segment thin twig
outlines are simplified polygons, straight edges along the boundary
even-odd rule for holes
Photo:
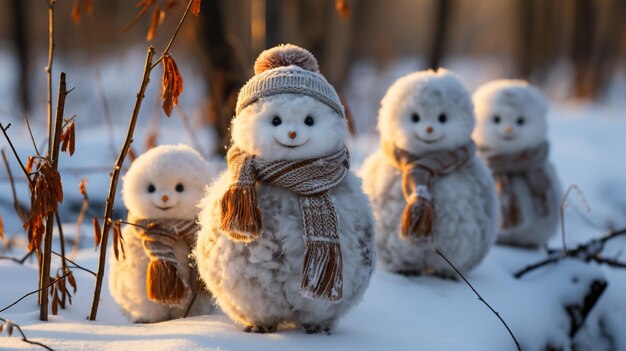
[[[5,128],[0,122],[0,128],[13,152],[15,157],[17,160],[26,178],[30,185],[32,185],[32,181],[30,178],[29,172],[27,171],[16,150],[10,138],[7,133],[7,131],[10,127],[11,126],[10,122]]]
[[[91,270],[79,265],[79,264],[72,260],[62,256],[62,255],[54,251],[50,251],[53,252],[51,253],[63,259],[73,265],[74,267],[71,268],[76,268],[82,270],[91,274],[94,276],[97,276],[97,274]]]
[[[82,233],[81,228],[83,222],[89,205],[89,199],[86,193],[83,195],[83,199],[80,211],[77,219],[76,226],[76,231],[75,242],[73,246],[72,253],[72,258],[76,257],[81,240]]]
[[[0,322],[1,321],[5,323],[9,323],[19,331],[22,336],[22,341],[33,345],[37,345],[46,349],[50,351],[54,351],[53,349],[42,343],[34,341],[28,339],[23,331],[20,326],[11,321],[7,320],[3,318],[0,318]]]
[[[0,310],[0,314],[1,313],[7,310],[15,305],[27,297],[31,295],[39,292],[52,286],[57,282],[63,279],[73,272],[70,271],[66,271],[64,275],[48,283],[45,286],[38,289],[30,292],[24,295],[14,302]]]
[[[58,211],[56,212],[55,213],[55,217],[59,234],[59,238],[61,251],[62,263],[62,269],[64,272],[67,270],[67,266],[65,258],[66,254],[65,253],[65,248],[64,231],[63,233],[62,225]]]
[[[202,147],[193,129],[190,124],[189,120],[187,118],[188,116],[179,105],[175,109],[183,123],[183,125],[188,134],[189,135],[193,145],[196,149],[198,151],[204,154]]]
[[[188,314],[189,314],[192,307],[200,291],[201,287],[200,283],[198,281],[196,285],[197,285],[191,300],[190,301],[183,316],[183,318],[187,318]]]
[[[106,94],[99,71],[97,69],[96,74],[96,80],[98,91],[102,106],[104,118],[107,126],[109,139],[109,148],[113,157],[117,156],[117,152],[114,145],[114,136],[115,132],[108,102]]]
[[[568,203],[567,201],[571,192],[575,190],[578,195],[580,200],[583,204],[588,213],[589,211],[589,207],[584,196],[582,192],[578,186],[572,183],[567,189],[561,200],[559,209],[560,209],[559,217],[560,217],[561,230],[562,246],[563,248],[562,253],[564,258],[567,253],[565,233],[565,227],[564,214],[565,206],[566,208]]]
[[[140,109],[149,80],[152,67],[152,62],[155,52],[154,48],[150,46],[147,50],[146,59],[142,80],[130,120],[125,141],[114,167],[111,177],[109,190],[106,202],[99,258],[97,275],[89,320],[96,320],[102,285],[105,269],[107,244],[109,231],[112,224],[112,219],[113,207],[117,190],[117,186],[121,169],[133,139],[134,131]]]
[[[35,251],[29,251],[28,253],[24,255],[21,259],[13,258],[15,257],[5,256],[0,256],[0,259],[7,260],[11,260],[19,264],[23,265],[24,263]]]
[[[594,261],[598,263],[610,265],[615,263],[615,267],[620,267],[619,261],[602,258],[599,255],[607,242],[615,238],[626,234],[626,228],[612,231],[597,239],[593,239],[585,243],[580,244],[576,247],[568,250],[563,254],[555,250],[548,250],[549,254],[549,257],[536,263],[530,265],[518,271],[513,275],[518,279],[530,272],[534,270],[549,264],[555,263],[566,257],[581,258],[585,261]]]
[[[48,62],[45,71],[47,75],[48,92],[47,109],[47,120],[48,142],[48,153],[52,148],[52,139],[51,141],[52,131],[52,68],[54,53],[55,42],[54,39],[54,5],[56,4],[56,0],[48,0],[48,18],[49,24],[48,31],[49,35],[48,50]]]
[[[27,115],[24,115],[24,119],[33,145],[35,151],[38,156],[42,156],[41,155],[37,147],[29,121]]]
[[[507,324],[503,319],[498,312],[493,309],[490,304],[485,301],[482,297],[459,270],[447,259],[441,251],[435,248],[435,253],[442,257],[453,269],[464,281],[470,288],[482,303],[484,304],[493,312],[506,328],[508,332],[514,341],[518,351],[521,351],[521,347],[513,333]]]
[[[185,10],[179,22],[177,27],[168,44],[163,52],[157,61],[149,68],[152,69],[158,65],[168,54],[171,47],[184,21],[190,10],[192,4],[194,0],[189,0],[189,1]]]
[[[50,278],[50,270],[52,242],[52,236],[55,217],[51,215],[48,215],[45,229],[44,246],[42,262],[42,268],[40,278],[40,284],[42,287],[40,297],[40,320],[44,321],[48,321],[48,291],[46,285]],[[49,153],[49,159],[55,171],[58,170],[58,162],[60,147],[60,138],[62,127],[65,103],[65,98],[67,93],[66,86],[66,75],[63,71],[60,75],[58,97],[55,121],[54,135],[48,135],[52,142],[52,147]]]
[[[16,212],[22,223],[26,222],[28,218],[22,206],[17,197],[16,192],[14,181],[7,157],[4,148],[1,151],[7,174],[9,180],[12,193],[13,201],[13,205]]]

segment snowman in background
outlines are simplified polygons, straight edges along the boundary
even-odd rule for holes
[[[559,203],[563,193],[554,166],[548,161],[549,145],[547,138],[547,103],[542,93],[536,88],[521,80],[496,80],[481,86],[473,95],[478,124],[474,134],[480,154],[490,167],[496,182],[500,202],[501,216],[499,243],[532,248],[544,245],[556,234],[559,216]]]
[[[348,132],[344,109],[334,89],[319,72],[317,61],[309,51],[287,43],[262,52],[255,64],[255,74],[239,92],[236,114],[232,122],[232,144],[227,155],[228,168],[210,188],[199,217],[201,228],[195,253],[200,275],[224,312],[247,331],[260,333],[273,332],[280,326],[300,326],[308,333],[331,333],[339,318],[360,301],[368,285],[374,266],[374,222],[368,199],[361,190],[361,181],[349,171],[350,159],[345,143]]]
[[[406,275],[434,275],[446,278],[456,278],[454,270],[434,250],[439,249],[462,273],[474,268],[484,258],[496,239],[498,218],[498,210],[494,182],[482,160],[475,156],[475,146],[470,137],[475,123],[470,95],[455,75],[443,68],[437,71],[421,71],[402,77],[391,86],[382,100],[379,115],[380,148],[366,160],[360,172],[364,180],[364,189],[371,199],[377,223],[377,244],[380,261],[387,270]]]
[[[197,232],[196,216],[199,211],[197,204],[201,198],[205,188],[212,178],[212,169],[199,153],[190,147],[182,145],[163,145],[151,149],[134,160],[122,181],[122,194],[124,203],[128,211],[127,225],[123,228],[125,255],[110,260],[109,286],[112,297],[134,322],[147,323],[156,322],[183,317],[186,309],[198,288],[199,292],[190,310],[189,316],[209,314],[213,309],[210,295],[197,279],[197,271],[190,266],[189,254],[195,243]]]

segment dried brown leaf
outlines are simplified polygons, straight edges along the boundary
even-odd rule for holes
[[[152,14],[149,29],[146,38],[147,41],[151,41],[153,39],[154,35],[156,32],[156,27],[160,25],[162,14],[164,17],[164,11],[160,10],[160,9],[157,5],[154,9]]]
[[[342,19],[346,20],[350,18],[350,8],[348,2],[348,0],[336,0],[336,10]]]
[[[35,160],[35,157],[31,156],[29,156],[27,162],[26,166],[25,167],[27,172],[30,173],[31,173]]]
[[[101,238],[102,237],[101,228],[98,220],[97,217],[94,217],[93,219],[94,233],[94,239],[96,251],[100,244]]]
[[[2,322],[4,323],[0,323],[0,333],[2,333],[4,326],[6,322]]]
[[[37,163],[38,169],[32,182],[31,191],[31,212],[28,221],[24,224],[24,228],[28,230],[29,246],[29,250],[40,250],[41,244],[45,231],[45,227],[43,222],[44,218],[54,214],[58,209],[58,204],[63,201],[63,193],[61,179],[59,174],[54,168],[49,160],[44,158],[39,158]]]
[[[136,7],[140,8],[140,10],[130,23],[123,29],[123,32],[127,32],[138,20],[150,7],[156,3],[156,0],[142,0],[142,1],[137,2]]]
[[[82,196],[86,198],[88,196],[87,192],[86,185],[88,181],[88,179],[87,178],[83,178],[79,184],[79,190]]]
[[[157,139],[158,141],[158,130],[156,129],[152,129],[154,130],[151,130],[146,139],[146,150],[149,150],[153,148],[158,145]]]
[[[136,153],[132,147],[130,147],[128,151],[128,155],[130,159],[131,163],[137,158],[137,154]]]
[[[7,330],[7,334],[9,337],[12,336],[14,327],[13,323],[7,321],[6,326]]]
[[[68,281],[68,282],[73,289],[73,291],[75,294],[77,290],[77,286],[76,281],[74,277],[72,272],[70,272],[67,277]]]
[[[178,98],[183,91],[183,79],[172,56],[168,54],[162,59],[163,67],[162,89],[161,98],[163,102],[162,106],[165,113],[168,117],[171,115],[172,110],[178,103]]]
[[[57,315],[58,311],[59,303],[61,302],[58,296],[57,289],[54,289],[50,289],[54,291],[53,294],[51,310],[53,315]]]
[[[91,0],[85,0],[84,3],[85,12],[89,15],[91,15],[93,12],[94,7],[93,6],[93,1]]]
[[[71,16],[72,22],[76,25],[80,23],[81,16],[81,12],[80,7],[81,0],[74,0],[74,2],[72,8]]]
[[[193,0],[191,6],[190,11],[195,15],[199,15],[200,10],[201,0]]]
[[[165,6],[165,10],[169,10],[170,9],[176,5],[177,5],[178,1],[179,0],[168,0]]]
[[[116,260],[119,261],[119,252],[118,247],[119,233],[116,227],[117,226],[114,226],[113,235],[113,247],[114,255]]]
[[[0,217],[0,238],[1,240],[4,236],[4,225],[1,215]]]
[[[62,142],[61,151],[65,152],[69,152],[70,156],[74,155],[75,147],[75,124],[72,119],[65,128],[60,137],[60,141]]]

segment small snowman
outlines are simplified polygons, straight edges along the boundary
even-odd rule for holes
[[[548,161],[549,145],[547,138],[547,103],[542,93],[525,81],[517,80],[496,80],[481,86],[473,95],[478,124],[474,134],[480,155],[485,159],[492,172],[495,179],[500,201],[501,221],[498,242],[510,245],[533,248],[544,245],[556,232],[559,216],[559,204],[562,194],[560,183],[553,165]]]
[[[483,259],[495,240],[497,234],[498,212],[494,183],[487,167],[475,154],[475,146],[470,137],[475,123],[470,95],[455,75],[445,69],[412,73],[399,79],[391,86],[382,100],[379,115],[380,148],[366,160],[360,171],[364,181],[364,189],[371,199],[377,223],[377,244],[380,261],[387,270],[406,275],[434,275],[445,278],[456,278],[455,271],[436,253],[436,248],[463,272],[470,270]]]
[[[196,216],[199,211],[197,205],[211,177],[213,170],[197,151],[188,146],[182,145],[164,145],[153,148],[134,160],[123,179],[122,188],[123,201],[128,211],[127,225],[122,230],[125,246],[125,257],[110,260],[109,287],[114,299],[134,322],[150,323],[183,317],[195,293],[199,292],[191,307],[189,315],[194,316],[210,313],[213,308],[210,297],[197,278],[197,271],[190,266],[189,254],[195,243],[197,232]]]
[[[368,198],[362,193],[360,180],[349,171],[350,159],[345,143],[348,132],[344,109],[334,89],[319,72],[317,61],[311,53],[299,47],[287,44],[278,46],[261,53],[255,64],[255,74],[240,91],[232,124],[232,144],[227,154],[228,168],[210,188],[199,217],[201,228],[195,253],[200,275],[224,312],[248,332],[264,333],[273,332],[280,326],[300,326],[308,333],[331,333],[338,319],[361,299],[368,285],[374,266],[374,222]]]

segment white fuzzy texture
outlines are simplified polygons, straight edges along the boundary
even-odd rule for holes
[[[446,277],[455,277],[454,270],[432,250],[437,248],[462,271],[468,271],[477,265],[485,256],[495,240],[498,220],[498,209],[494,184],[488,169],[480,159],[474,157],[465,165],[451,174],[433,179],[431,194],[434,198],[435,220],[431,236],[426,239],[409,241],[400,238],[400,222],[407,203],[402,193],[402,172],[394,167],[386,155],[380,149],[367,159],[360,171],[364,181],[364,189],[371,199],[377,223],[377,244],[380,260],[385,268],[391,271],[415,274],[433,274]],[[381,135],[381,142],[388,142],[415,155],[422,155],[433,151],[453,149],[469,142],[474,123],[474,118],[469,94],[454,75],[444,69],[437,72],[427,71],[414,73],[399,79],[388,91],[382,101],[378,125]],[[413,113],[419,114],[420,118],[418,122],[413,121]],[[440,114],[446,114],[445,122],[439,120]],[[434,129],[431,134],[425,130],[429,127]]]
[[[134,161],[122,181],[122,191],[124,203],[128,210],[139,218],[153,219],[174,218],[193,220],[199,211],[197,205],[205,187],[214,177],[211,168],[198,152],[187,145],[162,145],[149,150]],[[129,317],[136,322],[155,322],[182,317],[193,293],[180,307],[173,307],[148,300],[146,289],[147,268],[150,260],[144,251],[141,240],[127,225],[122,231],[125,242],[125,259],[121,257],[118,262],[109,252],[110,261],[109,286],[112,296]],[[179,239],[174,248],[174,252],[186,279],[190,279],[191,274],[188,246]],[[210,313],[213,308],[210,298],[202,291],[194,303],[189,315],[201,315]],[[182,192],[176,190],[177,184],[182,184],[184,188]],[[156,190],[152,193],[147,190],[151,183]],[[167,206],[172,206],[168,210],[159,209]],[[168,197],[168,201],[163,201],[163,195]]]
[[[263,231],[260,238],[249,244],[232,241],[218,229],[221,215],[220,199],[231,183],[231,175],[227,169],[208,190],[208,195],[202,202],[203,209],[199,216],[201,227],[195,254],[201,276],[224,312],[237,323],[246,326],[310,325],[315,329],[332,329],[338,319],[361,299],[369,283],[375,260],[374,235],[374,222],[368,199],[362,192],[360,180],[351,173],[335,188],[329,192],[337,212],[340,243],[343,259],[343,298],[339,303],[305,298],[300,294],[301,272],[305,249],[304,232],[298,195],[286,189],[263,183],[257,183],[256,189],[263,222]],[[249,107],[233,120],[233,144],[251,153],[269,160],[288,160],[312,158],[335,152],[342,148],[347,134],[346,121],[325,105],[309,97],[289,95],[278,95],[264,99]],[[304,125],[304,120],[308,114],[316,118],[313,126]],[[271,124],[274,115],[280,116],[283,122],[276,127]],[[288,131],[297,131],[298,137],[294,140],[289,140]],[[282,147],[281,142],[300,146],[293,148]]]
[[[486,157],[496,154],[508,154],[515,153],[538,146],[547,140],[547,103],[542,93],[536,88],[521,80],[495,80],[482,86],[473,94],[477,121],[477,127],[473,135],[478,145],[489,148],[489,152],[483,152],[481,156]],[[518,195],[519,205],[522,216],[522,221],[518,226],[507,229],[501,229],[498,239],[500,243],[522,246],[536,247],[546,244],[556,233],[559,216],[559,205],[562,194],[562,188],[557,174],[552,164],[548,161],[545,166],[549,179],[553,186],[554,192],[548,200],[548,205],[551,211],[548,216],[542,217],[538,216],[527,184],[523,179],[515,178],[513,182],[513,188]],[[520,117],[524,123],[519,123]],[[498,117],[500,122],[495,122]]]
[[[379,111],[378,127],[381,137],[381,141],[389,141],[400,148],[418,155],[433,151],[446,149],[450,150],[465,144],[470,138],[475,123],[472,108],[471,98],[466,89],[454,74],[444,69],[436,71],[421,71],[410,74],[399,79],[390,87],[381,102],[381,107]],[[439,122],[439,117],[443,114],[446,119],[445,123]],[[419,122],[413,122],[413,114],[418,114]],[[428,128],[432,128],[432,133],[427,132]]]
[[[348,133],[347,121],[326,105],[308,96],[289,94],[281,94],[259,99],[256,103],[245,108],[232,122],[232,132],[233,144],[250,154],[269,161],[304,159],[325,156],[342,148]],[[314,122],[313,126],[307,126],[304,121],[308,116],[312,117]],[[276,116],[282,121],[277,127],[271,124]],[[289,132],[296,132],[295,138],[290,138]]]

